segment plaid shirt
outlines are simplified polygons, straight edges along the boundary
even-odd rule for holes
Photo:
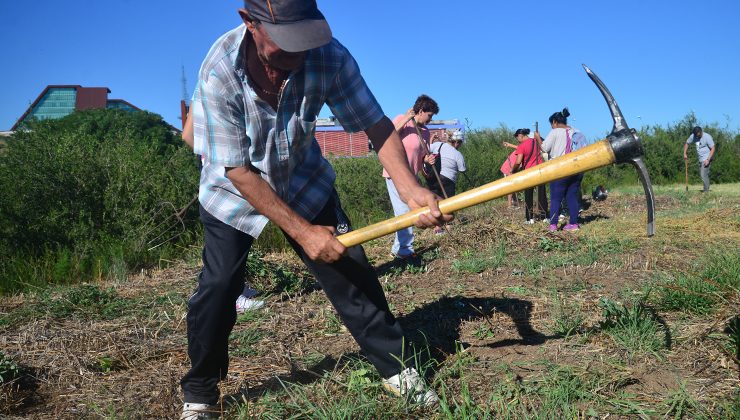
[[[322,156],[320,148],[314,136],[317,116],[325,102],[346,130],[352,132],[367,130],[385,115],[362,77],[356,62],[347,49],[335,40],[324,46],[307,52],[304,67],[290,74],[282,91],[276,111],[256,94],[247,78],[245,56],[246,42],[252,42],[250,37],[245,38],[246,26],[242,25],[222,36],[211,48],[201,68],[191,107],[194,131],[194,153],[205,156],[200,180],[199,201],[208,212],[225,223],[256,238],[268,221],[245,200],[225,175],[225,168],[250,166],[259,170],[262,177],[291,208],[307,220],[311,220],[320,212],[333,191],[335,176],[333,168]]]

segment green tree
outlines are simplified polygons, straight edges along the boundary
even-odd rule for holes
[[[107,260],[116,259],[129,268],[155,261],[171,248],[166,246],[153,253],[147,251],[145,227],[172,214],[171,208],[178,208],[190,201],[197,189],[197,171],[195,158],[179,139],[179,135],[156,114],[115,110],[91,110],[74,113],[63,119],[32,122],[9,139],[0,159],[0,232],[4,238],[0,253],[5,268],[21,259],[33,260],[41,259],[56,266],[54,278],[65,277],[59,271],[59,266],[66,267],[67,277],[101,275]],[[194,220],[196,210],[192,208],[185,218]],[[0,287],[8,288],[9,280],[0,280]],[[19,270],[1,270],[10,277]]]

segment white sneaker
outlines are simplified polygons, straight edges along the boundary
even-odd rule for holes
[[[213,405],[196,403],[184,403],[183,409],[179,420],[192,420],[215,419],[219,418],[220,411],[218,407]]]
[[[239,314],[249,311],[257,310],[263,307],[265,303],[263,300],[251,299],[241,295],[236,299],[236,312]]]
[[[530,219],[528,220],[524,223],[529,224],[531,225],[535,223],[535,220],[534,219]]]
[[[425,406],[433,406],[439,403],[439,398],[436,392],[427,386],[423,378],[420,376],[415,368],[407,368],[398,374],[383,380],[383,385],[386,390],[396,395],[405,397],[411,402]]]

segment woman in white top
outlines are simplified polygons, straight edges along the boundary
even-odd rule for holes
[[[567,201],[569,218],[569,223],[564,226],[563,231],[575,231],[579,229],[578,221],[580,185],[584,174],[577,174],[550,183],[551,201],[549,231],[556,231],[558,227],[558,222],[563,196]],[[549,154],[550,160],[571,152],[573,148],[572,136],[577,131],[567,125],[567,118],[570,114],[566,107],[561,112],[557,112],[551,115],[549,119],[552,129],[543,142],[539,132],[535,132],[535,138],[538,142],[542,142],[542,150]]]
[[[450,133],[444,133],[441,139],[438,134],[434,134],[432,138],[433,143],[430,147],[430,153],[436,156],[434,165],[440,177],[441,185],[437,181],[436,177],[430,164],[425,163],[423,170],[429,189],[440,197],[450,197],[455,195],[456,183],[458,172],[466,172],[466,165],[464,157],[458,150],[463,141],[463,136],[461,131],[457,130]],[[444,233],[443,227],[436,227],[435,233]]]

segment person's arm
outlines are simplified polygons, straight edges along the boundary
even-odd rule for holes
[[[516,149],[517,147],[517,146],[511,143],[503,141],[505,142],[501,143],[506,147],[512,148]]]
[[[403,117],[404,118],[400,118],[395,122],[394,126],[396,131],[400,131],[415,115],[413,108],[410,108]]]
[[[465,160],[463,155],[456,149],[454,150],[458,153],[456,154],[457,166],[458,172],[466,172],[467,169]]]
[[[333,262],[339,259],[346,249],[334,236],[334,228],[329,226],[313,225],[294,211],[279,197],[268,183],[257,173],[246,167],[235,167],[226,169],[226,176],[246,200],[260,213],[278,226],[301,246],[310,259],[327,263]]]
[[[512,174],[518,171],[522,163],[523,157],[523,156],[524,155],[520,154],[515,155],[517,156],[515,163],[513,164],[511,172]]]
[[[688,160],[687,152],[688,150],[688,143],[685,143],[684,145],[683,152],[683,156],[684,160]]]
[[[422,214],[416,224],[417,227],[423,228],[441,225],[442,223],[452,220],[453,215],[444,215],[440,212],[437,202],[439,198],[435,194],[419,185],[415,176],[411,173],[401,141],[397,131],[393,129],[394,125],[387,117],[383,118],[365,131],[373,146],[378,152],[379,160],[390,176],[402,199],[413,209],[427,206],[431,209],[431,214]]]
[[[708,157],[703,163],[705,167],[709,165],[711,162],[713,158],[716,149],[715,144],[712,138],[707,134],[704,135],[708,137],[706,141],[707,146],[710,148],[710,153]]]
[[[555,130],[554,129],[549,132],[544,141],[540,142],[541,138],[537,131],[535,135],[535,139],[538,140],[538,144],[540,144],[541,150],[546,151],[544,152],[550,153],[556,138]]]
[[[194,148],[194,143],[193,122],[192,115],[189,111],[183,129],[181,136],[184,142],[189,146],[191,150]]]

